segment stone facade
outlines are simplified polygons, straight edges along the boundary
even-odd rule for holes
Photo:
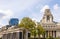
[[[0,29],[1,30],[0,33],[0,38],[5,39],[24,39],[24,38],[28,39],[28,32],[29,34],[28,30],[25,37],[23,34],[23,32],[24,28],[20,28],[17,26],[12,26],[8,28],[5,26]]]
[[[60,23],[58,22],[53,21],[53,15],[51,13],[50,9],[45,9],[45,10],[42,20],[38,23],[42,25],[46,32],[45,35],[45,37],[49,37],[50,36],[54,38],[59,37],[60,37],[60,33],[59,35],[60,31]]]

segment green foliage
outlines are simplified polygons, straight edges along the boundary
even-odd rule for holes
[[[37,35],[37,28],[34,27],[31,31],[31,35]]]
[[[19,27],[22,27],[29,30],[30,31],[32,35],[34,35],[35,38],[38,33],[39,35],[44,33],[44,30],[41,25],[37,25],[37,28],[35,22],[31,19],[28,17],[24,17],[21,21],[19,25]],[[25,29],[24,32],[26,31]]]
[[[46,39],[55,39],[51,36],[48,37],[50,38],[47,37]]]
[[[24,17],[21,21],[19,25],[19,27],[22,27],[26,29],[30,30],[31,33],[35,32],[35,29],[34,28],[36,25],[34,21],[31,21],[33,20],[28,17]]]
[[[49,38],[50,39],[54,39],[51,35]]]
[[[48,37],[45,39],[50,39]]]
[[[21,27],[23,27],[27,29],[31,29],[35,26],[36,26],[35,22],[33,21],[31,21],[33,20],[28,17],[24,17],[21,21],[19,25]]]
[[[37,29],[40,34],[44,34],[45,32],[43,28],[39,23],[37,26]]]
[[[43,35],[45,31],[44,31],[43,27],[39,24],[37,26],[38,35],[39,39],[40,39],[40,35]]]
[[[31,21],[33,20],[28,17],[24,17],[21,21],[19,25],[19,27],[23,27],[24,28],[23,35],[24,33],[26,37],[26,30],[29,30],[31,33],[32,30],[36,25],[34,21]],[[24,39],[26,39],[25,37]]]
[[[56,39],[60,39],[60,38],[54,38]]]

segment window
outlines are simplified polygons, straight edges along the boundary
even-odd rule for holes
[[[47,15],[47,21],[51,20],[50,19],[49,15],[48,17]]]
[[[22,39],[22,32],[19,32],[19,39]]]
[[[30,33],[28,33],[28,37],[30,37]]]

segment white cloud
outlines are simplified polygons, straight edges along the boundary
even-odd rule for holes
[[[40,21],[42,17],[42,14],[40,13],[32,13],[30,16],[32,19],[33,20],[37,22],[41,22]]]
[[[55,21],[59,22],[60,20],[60,8],[59,4],[54,4],[53,7],[52,11],[54,16],[54,21]]]
[[[40,12],[36,13],[31,10],[28,10],[32,13],[30,17],[33,17],[31,18],[37,22],[41,22],[40,21],[43,15],[42,13],[46,10],[44,9],[50,9],[48,5],[44,5],[46,6],[42,7],[42,9],[40,9]]]
[[[8,0],[6,1],[0,1],[0,9],[10,9],[14,11],[14,12],[19,11],[25,10],[25,9],[30,7],[34,5],[40,1],[41,0],[9,0],[11,1]]]
[[[44,12],[46,8],[47,9],[50,9],[48,5],[45,5],[40,11],[40,12]]]
[[[0,15],[1,17],[0,18],[2,19],[11,18],[9,17],[13,16],[13,12],[10,10],[0,10]]]
[[[8,24],[8,22],[11,16],[13,16],[13,12],[10,10],[0,10],[0,23],[1,27],[0,25],[1,28],[3,24],[3,26],[7,24]]]
[[[1,0],[0,3],[0,10],[1,8],[0,13],[1,11],[0,17],[1,15],[0,25],[3,24],[5,23],[3,22],[7,23],[4,21],[9,21],[5,18],[10,18],[11,16],[17,15],[21,15],[21,11],[22,12],[27,9],[30,8],[35,7],[35,5],[39,5],[37,4],[42,5],[46,3],[47,3],[47,1],[48,1],[48,3],[52,0],[49,0],[45,1],[47,0]],[[39,16],[40,18],[40,14],[36,14],[36,15],[33,14],[33,18],[34,16],[33,20],[34,19],[38,20],[36,21],[40,20]],[[27,16],[29,14],[28,12]],[[4,19],[6,20],[1,20]],[[14,15],[13,14],[14,11]],[[43,2],[44,2],[44,3],[43,4]],[[40,5],[40,7],[41,7],[41,6]],[[6,11],[6,9],[7,9],[7,10]],[[8,9],[9,9],[9,10],[8,11]],[[12,10],[12,11],[11,12],[11,10]],[[32,12],[33,13],[33,10]],[[24,14],[24,13],[23,12],[23,14]],[[37,19],[37,18],[38,18],[39,19]]]
[[[56,3],[53,7],[54,10],[58,10],[59,9],[59,5],[57,4]]]

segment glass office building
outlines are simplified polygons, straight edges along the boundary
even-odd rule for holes
[[[9,25],[13,26],[18,25],[19,21],[19,19],[15,18],[11,18],[9,22]]]

